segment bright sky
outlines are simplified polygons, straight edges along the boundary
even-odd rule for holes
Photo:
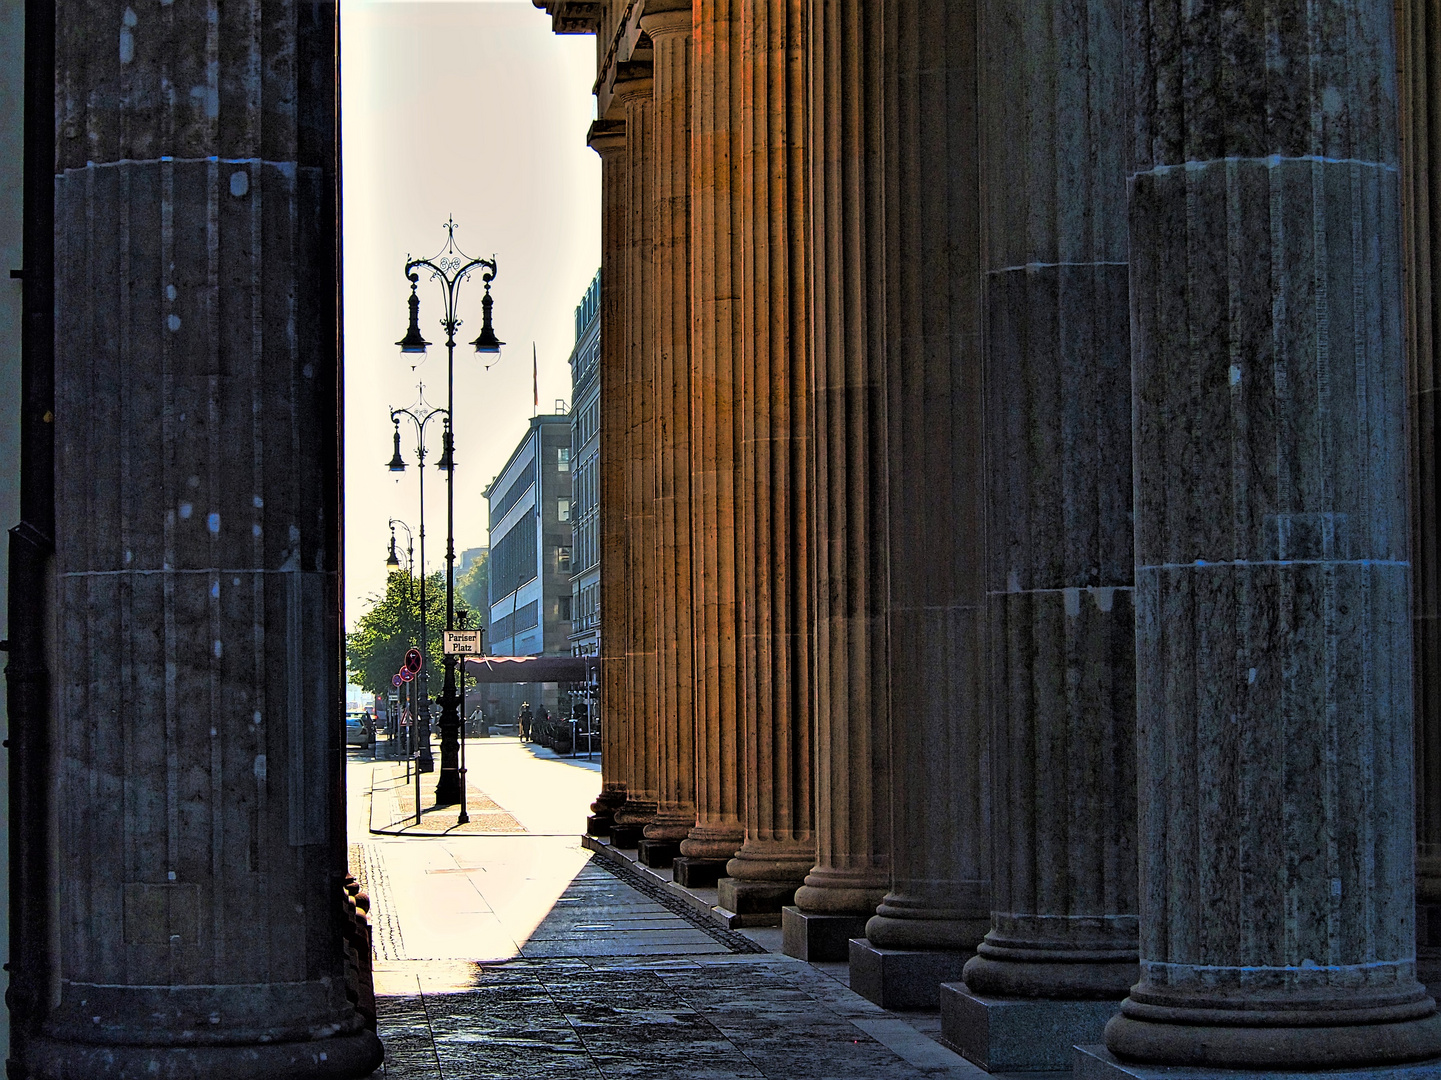
[[[526,0],[341,0],[344,207],[346,584],[347,626],[365,609],[365,598],[384,589],[388,517],[403,518],[418,534],[418,490],[413,429],[403,420],[401,449],[412,465],[398,480],[385,467],[393,451],[389,409],[413,404],[421,380],[430,405],[445,405],[446,371],[440,285],[421,278],[421,332],[435,344],[415,370],[394,344],[406,330],[408,285],[402,273],[406,256],[434,256],[445,242],[444,223],[453,214],[459,244],[469,255],[498,258],[493,325],[506,346],[492,369],[464,343],[479,333],[483,288],[478,274],[461,286],[456,357],[456,552],[487,543],[484,488],[504,465],[533,415],[532,341],[538,353],[540,409],[546,413],[570,398],[569,354],[574,338],[573,311],[599,264],[600,161],[584,142],[593,113],[594,38],[555,35],[545,14]],[[440,453],[440,418],[427,427],[426,564],[443,571],[445,524],[445,474],[433,467]]]

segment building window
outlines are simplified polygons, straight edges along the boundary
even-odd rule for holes
[[[558,613],[561,621],[571,621],[571,597],[563,595],[558,598]]]
[[[562,447],[557,450],[558,456],[558,472],[565,473],[570,471],[570,460],[571,450],[567,447]]]
[[[557,571],[563,573],[569,573],[571,566],[571,548],[567,546],[562,546],[557,548]]]
[[[557,500],[557,508],[558,520],[562,522],[567,522],[571,520],[570,507],[571,500],[567,498],[561,498]]]

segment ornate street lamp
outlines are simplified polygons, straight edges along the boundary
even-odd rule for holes
[[[443,454],[438,464],[447,474],[446,630],[455,629],[454,580],[454,478],[453,455],[454,429],[454,357],[457,329],[462,325],[457,309],[459,286],[479,269],[484,287],[481,331],[472,344],[478,354],[498,354],[502,345],[493,328],[490,285],[497,273],[497,260],[472,258],[459,249],[455,241],[456,224],[452,218],[446,223],[447,241],[440,253],[429,259],[406,259],[404,273],[411,286],[408,329],[398,344],[403,355],[424,354],[429,344],[420,333],[418,285],[422,268],[441,286],[443,311],[440,323],[446,334],[448,392],[447,423]],[[456,658],[451,654],[444,655],[444,686],[441,698],[441,766],[435,793],[436,805],[453,805],[463,797],[459,757],[460,707],[456,687]]]
[[[400,571],[401,564],[397,549],[396,529],[397,525],[407,533],[407,546],[405,554],[405,568],[407,595],[407,606],[411,599],[411,592],[414,575],[414,538],[410,527],[402,519],[389,518],[390,540],[386,564],[388,572],[393,573]],[[399,736],[399,715],[393,717],[390,726],[390,736],[393,741]],[[396,437],[396,458],[399,459],[398,430],[397,424]],[[414,711],[414,692],[411,696],[412,713]],[[403,471],[404,465],[403,459],[400,464]],[[414,689],[414,683],[408,684]]]
[[[407,466],[400,448],[400,417],[406,417],[413,423],[416,439],[416,453],[419,466],[419,517],[420,579],[419,592],[421,615],[421,656],[428,656],[428,637],[425,566],[424,485],[425,480],[424,465],[427,453],[425,436],[428,423],[436,417],[444,417],[445,423],[449,423],[449,409],[429,406],[425,400],[421,384],[417,401],[409,407],[390,410],[390,417],[395,428],[393,457],[388,466],[389,470],[396,473],[404,472]],[[424,772],[433,771],[434,763],[430,742],[428,679],[428,667],[423,667],[418,676],[419,682],[418,697],[423,706],[418,711],[420,763],[419,768]]]

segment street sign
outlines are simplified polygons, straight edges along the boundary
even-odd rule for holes
[[[407,668],[401,671],[398,676],[403,682],[408,683],[412,681],[415,677],[414,673],[409,669]]]
[[[481,646],[480,642],[481,630],[445,630],[444,635],[444,653],[450,655],[457,655],[476,654],[480,652]]]
[[[392,677],[392,685],[397,688],[401,686],[402,682],[402,678],[398,673]]]
[[[411,648],[406,652],[404,662],[404,668],[413,675],[419,673],[423,665],[423,660],[421,652],[415,648]]]

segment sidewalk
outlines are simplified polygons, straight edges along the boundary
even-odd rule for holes
[[[367,832],[391,812],[376,813],[371,784],[382,802],[393,798],[394,763],[355,755],[350,762],[351,864],[371,897],[379,1029],[388,1057],[376,1080],[565,1077],[833,1079],[951,1077],[979,1080],[987,1075],[934,1041],[940,1022],[935,1014],[889,1014],[847,989],[845,965],[811,965],[779,954],[779,929],[726,930],[627,864],[591,855],[576,832],[600,783],[597,768],[503,737],[470,744],[470,787],[519,827],[505,832],[435,832],[423,813],[424,835]],[[422,804],[435,784],[433,774],[422,778]]]

